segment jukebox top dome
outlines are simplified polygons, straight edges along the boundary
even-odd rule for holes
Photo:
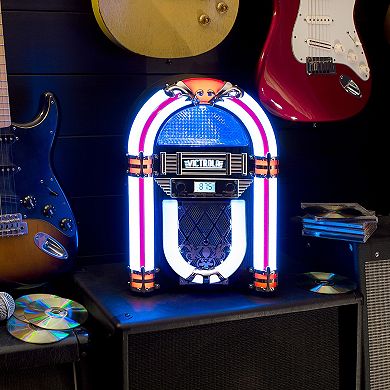
[[[266,115],[257,102],[240,88],[230,83],[210,78],[189,78],[169,85],[153,94],[143,105],[136,115],[131,127],[128,143],[129,235],[130,284],[133,291],[153,291],[168,274],[178,279],[179,284],[209,285],[216,284],[226,284],[235,279],[244,279],[249,270],[253,273],[254,280],[250,285],[258,290],[273,291],[277,285],[276,256],[276,216],[278,164],[276,140],[272,127]],[[162,271],[156,276],[157,269]]]
[[[171,116],[167,120],[162,126],[157,139],[157,145],[184,145],[197,146],[201,145],[218,146],[248,146],[250,142],[245,127],[239,119],[230,112],[215,106],[203,104],[199,104],[184,108]]]

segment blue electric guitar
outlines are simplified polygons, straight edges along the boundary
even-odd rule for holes
[[[17,124],[11,122],[1,13],[0,7],[0,170],[0,284],[11,285],[15,287],[45,282],[56,274],[70,269],[77,250],[77,230],[74,217],[68,202],[53,173],[51,166],[51,148],[54,140],[57,124],[58,110],[55,98],[51,93],[44,93],[41,111],[33,121],[23,124]]]

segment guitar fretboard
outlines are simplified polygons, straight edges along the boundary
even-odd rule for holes
[[[0,6],[0,128],[9,127],[11,124],[10,110],[8,90],[7,75],[6,67],[5,50],[4,44],[3,25],[2,20],[1,3]]]

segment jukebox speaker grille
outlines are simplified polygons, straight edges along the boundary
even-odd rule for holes
[[[198,269],[208,269],[216,267],[227,257],[230,252],[231,246],[231,211],[230,202],[216,202],[212,203],[206,202],[180,202],[179,207],[179,240],[180,252],[186,260]]]
[[[369,380],[371,390],[386,390],[390,388],[390,291],[389,287],[390,283],[390,260],[382,260],[378,261],[370,261],[365,263],[366,283],[366,301],[368,336]]]
[[[186,145],[197,146],[201,145],[218,146],[240,146],[249,145],[249,140],[242,124],[238,119],[228,112],[212,106],[192,106],[182,110],[167,120],[161,131],[157,140],[157,145]]]

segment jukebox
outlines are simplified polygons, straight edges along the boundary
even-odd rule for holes
[[[189,78],[164,87],[145,101],[133,120],[128,141],[129,265],[130,278],[129,285],[134,292],[151,292],[165,283],[173,283],[177,285],[209,286],[237,284],[242,283],[258,291],[274,291],[278,285],[276,242],[278,157],[275,136],[269,120],[257,102],[241,89],[231,83],[209,78]]]

